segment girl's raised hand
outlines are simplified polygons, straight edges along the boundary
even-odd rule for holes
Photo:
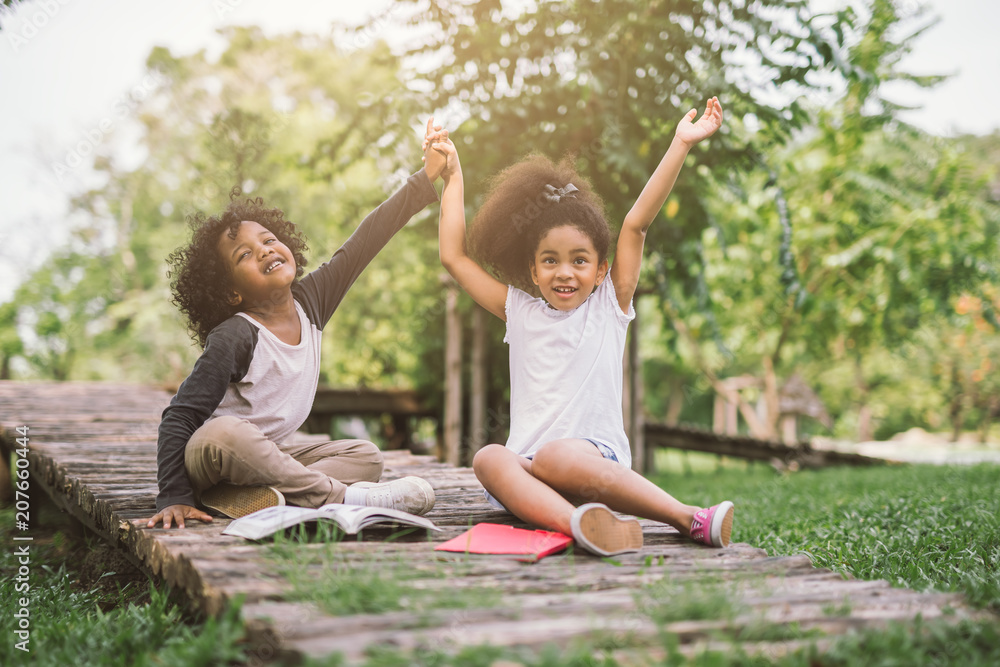
[[[440,151],[436,151],[431,147],[435,142],[446,141],[448,137],[448,130],[442,130],[442,126],[434,124],[432,116],[428,120],[422,146],[423,154],[422,160],[425,164],[425,170],[430,180],[434,181],[441,175],[442,171],[446,166],[446,156]]]
[[[687,144],[691,146],[712,135],[721,126],[723,118],[722,108],[716,96],[709,99],[704,113],[701,118],[693,122],[697,112],[695,108],[688,112],[678,125],[676,132],[676,137]]]
[[[442,175],[446,183],[460,168],[460,165],[457,150],[453,142],[446,134],[443,137],[439,137],[428,146],[429,149],[437,152],[445,157],[445,165],[442,171]]]

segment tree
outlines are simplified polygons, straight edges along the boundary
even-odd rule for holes
[[[409,54],[440,63],[426,71],[413,72],[416,83],[438,107],[463,110],[468,119],[457,132],[460,140],[471,146],[491,148],[470,161],[471,184],[534,150],[556,157],[575,152],[580,170],[605,197],[611,220],[621,220],[668,145],[677,122],[687,110],[718,94],[734,127],[751,114],[762,130],[754,137],[729,128],[696,154],[699,165],[731,169],[752,164],[759,144],[785,140],[809,119],[805,108],[796,98],[799,92],[823,88],[816,75],[824,71],[844,75],[854,67],[839,56],[857,17],[849,8],[831,15],[813,15],[804,4],[773,0],[751,3],[728,0],[635,3],[618,0],[597,3],[551,0],[512,10],[496,0],[485,2],[449,0],[415,8],[409,22],[427,27],[428,38]],[[698,235],[709,222],[698,192],[703,182],[695,173],[677,187],[678,212],[668,224],[653,224],[650,248],[677,248]],[[686,266],[697,258],[687,253],[671,253],[671,277],[687,277]]]
[[[873,389],[888,382],[901,391],[899,375],[870,365],[868,359],[905,346],[928,321],[950,318],[955,300],[964,293],[981,294],[998,285],[998,208],[986,195],[990,174],[978,168],[959,142],[933,138],[894,120],[895,107],[880,97],[879,84],[892,77],[903,47],[885,38],[899,18],[892,3],[875,1],[865,34],[853,49],[849,58],[872,76],[850,78],[842,102],[817,114],[816,129],[789,148],[774,151],[766,161],[774,167],[719,188],[713,215],[728,221],[725,232],[710,232],[702,236],[711,273],[706,276],[715,307],[711,313],[727,342],[728,354],[717,355],[710,367],[761,374],[766,417],[758,423],[744,400],[744,416],[758,435],[771,437],[777,418],[775,369],[804,363],[849,361],[853,368],[853,393],[857,403],[859,440],[874,436],[869,400]],[[786,240],[776,253],[774,240],[783,236]],[[679,301],[686,296],[675,291],[672,298]],[[779,257],[781,272],[770,262]]]
[[[965,294],[986,294],[998,284],[996,234],[1000,210],[982,197],[983,179],[975,177],[969,156],[955,150],[951,141],[891,129],[867,133],[862,146],[846,156],[820,136],[779,156],[782,191],[794,223],[794,281],[802,287],[789,292],[775,259],[781,230],[779,201],[762,173],[748,176],[737,192],[720,187],[713,214],[728,220],[724,237],[711,230],[705,233],[706,285],[712,305],[712,318],[688,318],[696,334],[713,327],[720,337],[722,351],[689,339],[690,346],[699,346],[707,367],[720,374],[761,376],[761,389],[777,383],[776,376],[806,366],[815,380],[824,379],[824,397],[840,409],[848,409],[831,389],[853,396],[855,410],[862,410],[860,439],[872,439],[871,418],[864,416],[872,391],[884,385],[911,397],[914,380],[924,371],[901,353],[929,338],[938,356],[952,348],[940,344],[941,336],[957,336],[953,304]],[[772,435],[777,416],[773,401],[765,392],[766,418],[761,435]],[[852,369],[853,382],[829,375],[845,364]],[[670,290],[675,302],[686,298],[679,290]]]
[[[412,127],[422,120],[397,75],[398,63],[383,43],[342,52],[332,40],[300,35],[269,38],[256,28],[232,28],[225,32],[229,45],[215,63],[202,52],[180,57],[158,47],[148,57],[149,92],[141,99],[129,99],[124,123],[137,122],[146,159],[136,168],[122,167],[104,145],[90,166],[101,178],[101,186],[78,193],[72,209],[88,221],[77,230],[73,251],[58,255],[25,282],[0,321],[0,337],[6,357],[19,357],[32,374],[45,377],[156,380],[174,384],[184,378],[197,354],[169,297],[165,257],[187,239],[186,219],[193,211],[221,212],[233,186],[241,186],[245,196],[259,196],[300,226],[310,240],[309,269],[323,261],[344,241],[364,216],[420,165],[419,136]],[[334,384],[407,385],[422,374],[422,347],[433,344],[431,334],[441,313],[434,312],[439,293],[435,227],[429,211],[400,233],[353,287],[325,336],[324,380]]]

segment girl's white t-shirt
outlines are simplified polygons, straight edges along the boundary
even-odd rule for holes
[[[609,275],[584,303],[572,311],[561,311],[510,285],[506,302],[506,333],[504,341],[510,345],[511,423],[507,447],[524,456],[532,455],[542,444],[562,438],[591,438],[612,447],[622,465],[631,466],[630,446],[624,430],[622,401],[623,359],[628,324],[636,316],[632,302],[626,315],[620,307]]]

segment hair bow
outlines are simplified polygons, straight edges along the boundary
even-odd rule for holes
[[[575,197],[574,193],[578,192],[578,188],[571,183],[561,188],[557,188],[547,183],[542,194],[545,199],[554,203],[559,203],[562,197]]]

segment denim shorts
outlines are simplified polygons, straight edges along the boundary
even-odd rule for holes
[[[603,458],[616,462],[620,462],[613,448],[606,444],[597,440],[590,438],[579,438],[588,441],[595,445]],[[508,511],[497,499],[484,489],[484,497],[491,506],[504,511]],[[533,459],[533,454],[525,457],[530,460]]]

